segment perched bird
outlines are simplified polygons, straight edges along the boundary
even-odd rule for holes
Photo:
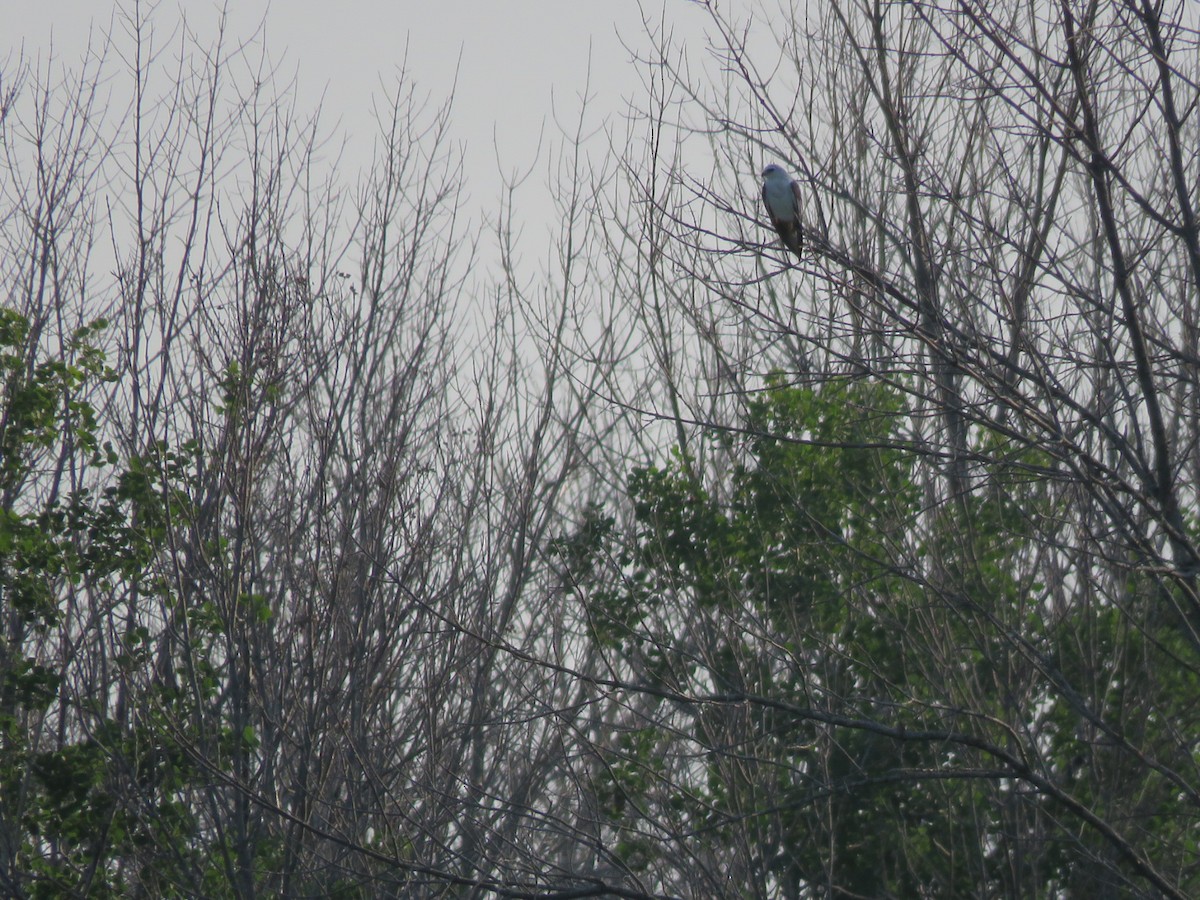
[[[802,250],[803,240],[803,228],[801,218],[801,201],[800,188],[797,182],[791,179],[779,165],[771,164],[762,169],[763,185],[762,196],[772,224],[778,233],[784,245],[799,256]]]

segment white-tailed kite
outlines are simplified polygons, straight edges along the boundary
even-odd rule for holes
[[[763,183],[762,196],[772,224],[778,233],[784,245],[799,256],[802,250],[803,240],[803,229],[801,217],[801,199],[800,188],[797,182],[791,179],[779,165],[769,164],[762,172]]]

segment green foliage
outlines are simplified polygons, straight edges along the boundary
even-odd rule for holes
[[[691,692],[749,697],[748,703],[702,705],[675,723],[707,760],[704,779],[672,787],[665,754],[694,754],[657,727],[623,736],[597,790],[618,835],[638,835],[633,809],[706,836],[712,847],[745,848],[739,867],[761,884],[790,885],[792,891],[832,884],[849,896],[965,895],[981,872],[955,861],[979,858],[983,842],[974,811],[987,803],[971,781],[925,780],[912,772],[953,769],[953,749],[896,741],[865,730],[827,731],[772,705],[776,701],[914,728],[940,724],[924,702],[943,697],[944,686],[921,682],[922,664],[896,636],[918,626],[929,599],[919,580],[904,573],[901,560],[919,558],[928,550],[913,540],[922,505],[913,456],[899,436],[904,398],[885,386],[848,380],[803,390],[774,379],[749,407],[742,455],[718,493],[697,483],[687,460],[635,469],[628,484],[636,528],[624,548],[610,518],[592,508],[579,531],[558,545],[582,591],[595,638],[632,667],[631,677]],[[996,596],[1023,522],[1001,500],[973,510],[977,528],[1012,537],[993,540],[979,569],[978,596]],[[622,836],[625,864],[643,870],[655,860],[654,849]],[[606,578],[603,559],[616,561],[620,578]],[[1017,587],[1009,582],[1001,593],[1010,599]]]
[[[764,616],[785,643],[811,632],[845,637],[849,628],[871,642],[870,619],[852,621],[847,604],[856,603],[866,612],[882,597],[905,593],[907,582],[896,576],[888,562],[893,546],[903,542],[918,501],[909,459],[894,436],[900,401],[893,393],[866,385],[832,383],[819,391],[770,385],[751,406],[747,422],[747,461],[733,468],[726,497],[720,501],[691,479],[690,468],[682,458],[665,468],[649,467],[633,470],[629,487],[638,526],[634,550],[623,558],[630,575],[618,589],[598,594],[592,612],[598,638],[612,646],[643,642],[664,596],[686,593],[687,603],[709,614]]]
[[[91,715],[62,693],[71,656],[55,650],[71,646],[62,606],[68,594],[82,599],[137,592],[152,596],[164,590],[153,569],[171,519],[186,507],[195,447],[175,452],[162,445],[121,465],[113,447],[100,442],[101,427],[87,393],[112,375],[94,341],[104,322],[77,331],[61,359],[40,359],[27,321],[9,309],[0,311],[0,375],[5,389],[0,417],[0,604],[5,620],[0,640],[0,824],[11,848],[4,862],[6,883],[31,896],[126,896],[130,878],[143,885],[167,876],[197,832],[197,824],[181,797],[199,775],[177,748],[178,725],[157,719],[155,710],[170,708],[186,713],[187,700],[162,683],[146,689],[136,721]],[[127,676],[151,663],[154,642],[148,629],[135,619],[126,619],[114,670]],[[144,858],[148,852],[174,861],[153,874],[116,863]],[[61,740],[46,742],[42,725],[50,714],[72,723]],[[56,468],[66,460],[76,467],[76,481],[66,490]],[[238,737],[243,743],[256,740],[252,729]]]
[[[0,379],[4,384],[3,415],[0,419],[0,489],[10,491],[27,476],[38,451],[43,451],[57,445],[63,424],[70,428],[70,437],[81,449],[97,458],[108,458],[112,449],[99,447],[95,414],[91,406],[79,393],[80,388],[95,380],[111,380],[112,372],[105,363],[103,354],[90,342],[106,325],[103,319],[76,331],[67,345],[68,359],[34,360],[30,353],[30,326],[26,319],[11,309],[0,308]]]
[[[557,544],[598,644],[628,680],[707,699],[687,704],[662,702],[645,712],[645,727],[619,731],[595,788],[623,862],[637,872],[667,863],[668,850],[641,839],[644,818],[688,841],[687,855],[706,855],[758,892],[799,896],[814,891],[847,896],[969,896],[986,889],[1018,895],[1056,885],[1085,897],[1111,890],[1118,861],[1101,835],[1082,827],[1064,841],[1043,837],[1061,825],[1064,810],[1017,780],[986,772],[1004,766],[962,744],[897,739],[895,732],[967,732],[1001,748],[1031,734],[1032,748],[1022,747],[1081,804],[1145,847],[1194,848],[1194,800],[1172,777],[1159,777],[1145,761],[1152,754],[1167,773],[1192,770],[1198,759],[1178,738],[1198,726],[1192,700],[1200,690],[1187,633],[1169,611],[1186,605],[1160,583],[1127,575],[1113,597],[1053,607],[1039,575],[1037,539],[1058,531],[1053,466],[1046,456],[987,433],[974,435],[972,488],[964,495],[928,505],[915,455],[900,438],[902,396],[867,382],[836,382],[802,390],[775,380],[752,403],[723,480],[699,484],[691,459],[635,469],[628,480],[633,526],[624,536],[604,509],[590,507],[579,530]],[[844,717],[865,726],[829,728],[805,710]],[[1155,851],[1176,872],[1187,873],[1194,857]]]
[[[95,343],[103,322],[76,332],[60,358],[46,358],[24,318],[0,309],[0,379],[5,385],[0,420],[0,666],[0,888],[25,897],[244,896],[248,887],[268,893],[279,884],[286,854],[283,832],[264,826],[262,812],[226,786],[254,769],[270,727],[245,711],[249,679],[245,632],[272,627],[271,598],[253,590],[211,590],[211,586],[241,584],[230,572],[234,555],[214,516],[200,528],[205,461],[197,444],[152,443],[137,455],[122,457],[102,439],[104,424],[88,397],[112,375]],[[337,882],[290,872],[295,888],[328,896],[365,896],[355,876]],[[238,427],[246,381],[232,364],[222,384],[226,426]],[[180,579],[182,562],[171,554],[186,540],[206,581]],[[229,700],[241,690],[242,704]]]

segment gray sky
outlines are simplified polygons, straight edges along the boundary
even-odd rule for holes
[[[644,44],[643,13],[656,22],[666,10],[669,27],[695,47],[702,39],[704,12],[682,0],[442,0],[351,0],[334,4],[325,0],[239,0],[231,4],[229,33],[247,37],[264,21],[265,47],[284,75],[296,74],[300,110],[315,107],[324,91],[326,124],[339,118],[349,143],[350,162],[365,165],[372,145],[371,94],[391,80],[407,51],[409,75],[437,102],[454,90],[453,137],[466,147],[470,204],[477,207],[495,201],[500,187],[497,160],[506,172],[528,168],[534,160],[541,130],[553,139],[552,107],[569,122],[576,116],[591,58],[592,120],[595,124],[622,111],[624,97],[637,92],[640,78],[617,34],[636,47]],[[10,63],[22,49],[27,58],[44,58],[53,35],[55,56],[73,66],[85,44],[89,25],[106,30],[116,4],[86,0],[5,0],[6,36],[0,46],[0,59]],[[169,32],[183,8],[200,37],[215,31],[220,3],[160,0],[155,27]],[[534,173],[539,184],[544,181],[544,167]]]

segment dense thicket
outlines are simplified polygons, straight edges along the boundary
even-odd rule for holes
[[[1200,798],[1200,525],[1200,229],[1196,217],[1200,36],[1187,6],[1150,3],[891,3],[863,0],[765,10],[743,21],[702,3],[678,11],[707,17],[710,46],[687,53],[651,27],[636,43],[644,85],[609,168],[587,168],[585,111],[551,162],[560,225],[542,270],[521,265],[519,190],[482,226],[465,202],[448,109],[429,106],[404,75],[378,105],[375,156],[360,184],[345,181],[326,135],[240,41],[198,46],[134,9],[104,49],[75,68],[9,66],[0,85],[0,380],[0,892],[14,896],[1190,897],[1200,893],[1196,832]],[[799,261],[775,245],[756,191],[765,163],[787,164],[805,188],[806,252]]]

